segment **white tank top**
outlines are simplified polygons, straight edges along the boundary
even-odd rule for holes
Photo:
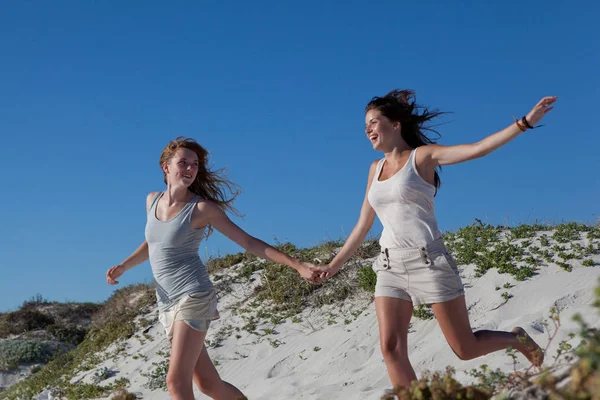
[[[434,197],[436,188],[421,177],[417,171],[415,159],[416,149],[413,149],[406,164],[393,176],[383,181],[378,180],[386,158],[381,159],[378,163],[375,174],[368,195],[368,201],[375,211],[384,228],[380,240],[380,245],[385,248],[410,248],[424,246],[440,238],[442,234],[438,227],[434,211]]]

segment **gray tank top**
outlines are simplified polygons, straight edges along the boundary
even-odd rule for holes
[[[156,284],[156,293],[159,309],[163,310],[168,308],[189,293],[209,290],[213,288],[205,266],[199,256],[199,245],[205,234],[205,229],[194,229],[191,225],[191,219],[194,208],[200,198],[196,196],[189,201],[176,216],[167,221],[161,221],[156,216],[158,201],[165,192],[161,192],[154,200],[147,214],[147,223],[145,229],[145,235],[149,251],[149,260]]]

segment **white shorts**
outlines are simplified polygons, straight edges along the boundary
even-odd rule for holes
[[[190,293],[184,296],[176,303],[165,310],[159,311],[159,320],[163,326],[169,340],[172,340],[173,334],[173,326],[175,321],[182,320],[189,326],[198,331],[204,332],[208,330],[211,321],[220,318],[217,308],[217,297],[214,288],[210,290]]]
[[[382,248],[381,254],[375,261],[373,268],[377,275],[377,280],[375,292],[375,296],[392,297],[411,301],[415,306],[449,301],[464,294],[464,288],[456,262],[446,249],[442,239],[439,239],[427,245],[419,248]]]

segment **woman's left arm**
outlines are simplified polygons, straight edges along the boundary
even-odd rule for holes
[[[269,260],[279,264],[290,266],[298,272],[303,278],[311,283],[318,283],[318,271],[314,272],[310,269],[313,265],[287,255],[279,251],[261,240],[250,235],[235,224],[220,207],[211,202],[203,202],[198,205],[204,208],[204,214],[208,216],[208,223],[224,235],[242,247],[247,251],[261,258]]]
[[[425,146],[428,150],[424,156],[436,166],[455,164],[482,157],[486,155],[509,142],[527,129],[532,127],[538,124],[547,112],[551,110],[557,98],[556,96],[543,97],[526,116],[526,122],[529,126],[520,120],[514,123],[500,131],[493,134],[476,143],[450,146],[445,146],[436,144]]]

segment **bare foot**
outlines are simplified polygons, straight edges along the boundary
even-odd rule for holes
[[[544,359],[544,355],[542,350],[538,344],[531,338],[523,328],[519,327],[514,327],[511,332],[518,336],[517,337],[520,344],[517,348],[533,365],[537,367],[541,367]]]

